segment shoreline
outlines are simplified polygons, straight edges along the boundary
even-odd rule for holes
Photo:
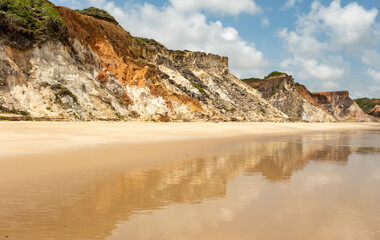
[[[111,176],[129,174],[135,171],[148,170],[153,170],[183,161],[219,156],[223,156],[237,149],[243,144],[264,140],[276,141],[276,136],[286,136],[319,133],[364,130],[380,130],[380,124],[354,124],[350,123],[342,124],[276,123],[223,123],[219,124],[203,123],[143,123],[139,122],[125,123],[70,123],[64,124],[60,123],[10,122],[0,124],[0,168],[3,172],[0,176],[0,196],[4,203],[19,203],[17,208],[4,208],[3,216],[15,216],[19,214],[23,215],[41,207],[59,203],[63,205],[73,204],[76,200],[88,187],[103,181]]]
[[[0,186],[4,187],[7,183],[35,181],[56,181],[56,178],[64,178],[97,174],[110,174],[122,171],[131,171],[137,169],[146,168],[150,169],[185,159],[202,157],[224,151],[244,142],[264,140],[281,136],[361,130],[380,130],[380,124],[366,123],[217,123],[155,123],[137,122],[115,123],[94,122],[88,123],[16,122],[0,123],[0,169],[4,170],[0,178]]]
[[[244,141],[245,140],[299,134],[320,133],[353,130],[380,130],[380,123],[352,123],[348,122],[334,123],[280,123],[266,122],[254,123],[242,122],[234,123],[230,122],[226,123],[211,123],[199,122],[177,123],[123,122],[11,122],[0,122],[0,159],[53,153],[84,149],[103,147],[107,147],[115,145],[128,145],[178,142],[207,141],[214,141],[218,140],[226,142]]]

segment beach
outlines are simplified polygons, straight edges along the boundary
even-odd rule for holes
[[[314,133],[325,133],[352,130],[373,130],[380,129],[380,125],[375,123],[204,123],[200,122],[184,123],[119,122],[1,122],[0,127],[0,168],[3,172],[0,177],[0,185],[13,181],[32,180],[50,176],[53,180],[59,175],[64,176],[76,173],[96,171],[98,169],[107,169],[111,172],[117,171],[121,168],[125,170],[154,167],[188,157],[196,157],[212,152],[227,148],[234,143],[239,143],[246,140],[251,140],[281,136]]]
[[[21,156],[35,154],[42,154],[56,152],[62,152],[74,149],[82,149],[94,147],[100,148],[117,144],[127,145],[136,144],[145,144],[171,142],[209,140],[220,140],[252,138],[311,133],[349,130],[380,129],[380,124],[376,123],[268,123],[208,123],[200,122],[178,123],[127,122],[0,122],[0,158],[15,156]]]
[[[283,170],[303,167],[310,158],[323,159],[327,156],[332,159],[339,159],[355,151],[364,151],[339,146],[328,150],[318,142],[338,141],[346,145],[344,138],[356,140],[354,132],[379,130],[379,124],[368,123],[184,123],[110,122],[1,122],[0,127],[0,211],[0,237],[11,236],[7,239],[48,239],[126,239],[116,234],[111,238],[107,238],[120,222],[134,215],[139,216],[139,211],[159,209],[171,202],[178,203],[197,202],[201,199],[225,198],[226,192],[226,183],[246,171],[262,171],[258,161],[259,157],[273,156],[263,162],[281,158],[280,162],[275,161],[275,166],[267,165],[269,171],[267,177],[284,181],[288,178],[272,172],[281,161],[286,166]],[[287,136],[301,138],[305,146],[297,144],[297,140],[289,140]],[[288,165],[295,161],[299,162],[294,166]],[[242,189],[242,196],[249,193]],[[372,149],[377,152],[377,148],[365,148],[364,150]],[[146,239],[140,236],[135,239]]]

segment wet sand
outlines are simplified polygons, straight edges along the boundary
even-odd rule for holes
[[[203,166],[203,159],[223,161],[226,155],[235,160],[235,154],[242,154],[241,150],[236,151],[236,146],[240,146],[242,142],[268,138],[276,140],[276,136],[295,135],[324,132],[331,133],[349,130],[380,129],[379,124],[363,123],[318,124],[300,123],[150,123],[136,122],[124,123],[102,122],[79,123],[29,122],[0,122],[0,238],[19,239],[105,239],[118,221],[123,221],[123,216],[118,213],[120,208],[131,206],[138,206],[132,209],[124,209],[127,215],[134,215],[135,211],[156,209],[166,205],[168,201],[176,202],[199,201],[197,197],[205,195],[209,199],[223,197],[226,191],[225,187],[220,189],[213,185],[213,178],[203,182],[202,177],[209,177],[209,171],[218,166],[216,165],[201,172],[196,182],[188,182],[190,189],[177,184],[194,166]],[[157,191],[169,184],[174,187],[168,192],[163,192],[161,196],[156,196],[152,199],[162,198],[162,203],[149,202],[151,191]],[[217,184],[225,184],[230,177],[216,178]],[[242,169],[239,167],[231,169],[231,176],[235,176]],[[124,192],[125,184],[132,184],[134,189]],[[264,144],[268,151],[275,152],[276,147]],[[195,195],[191,198],[182,192],[187,190]],[[304,150],[295,151],[291,150],[288,154],[300,153],[304,155]],[[158,177],[156,169],[166,169]],[[227,164],[224,170],[214,170],[220,172],[228,170],[231,165]],[[292,155],[282,154],[289,159],[294,159]],[[201,184],[198,192],[192,188]],[[259,149],[255,155],[259,156],[263,151]],[[278,177],[276,172],[272,177]],[[94,235],[94,229],[99,231]],[[115,201],[122,201],[115,205]],[[151,176],[145,181],[147,175]],[[133,195],[124,196],[129,193]]]
[[[47,122],[0,122],[0,167],[3,171],[0,175],[0,190],[4,183],[14,181],[29,180],[46,176],[54,177],[58,175],[72,174],[76,172],[104,169],[117,169],[121,165],[130,169],[145,167],[153,167],[190,156],[195,157],[200,156],[205,153],[226,147],[235,142],[279,136],[352,130],[380,129],[380,124],[372,123],[158,123],[136,122]]]
[[[107,146],[115,144],[122,144],[127,145],[141,143],[147,144],[161,142],[194,141],[212,139],[251,138],[310,133],[349,130],[380,129],[380,123],[158,123],[136,122],[0,122],[0,158],[21,155],[37,154],[86,148]]]

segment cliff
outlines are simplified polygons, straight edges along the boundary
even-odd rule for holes
[[[268,77],[262,80],[258,79],[246,80],[245,83],[261,92],[263,98],[269,101],[274,106],[289,116],[291,120],[296,121],[319,122],[332,122],[337,120],[336,118],[322,108],[313,98],[309,97],[309,91],[303,86],[297,86],[292,77],[285,74],[281,74],[283,75]]]
[[[369,111],[368,114],[375,117],[380,118],[380,105],[377,105]]]
[[[1,28],[0,56],[0,117],[4,119],[13,119],[92,120],[96,119],[111,120],[137,119],[159,121],[191,121],[195,120],[208,121],[285,121],[287,116],[260,97],[260,93],[248,87],[228,71],[228,58],[206,53],[183,51],[173,51],[152,40],[133,37],[102,11],[100,17],[95,16],[97,11],[79,12],[63,7],[54,6],[48,2],[32,1],[35,8],[42,7],[49,8],[49,12],[54,12],[53,27],[42,36],[29,36],[35,30],[30,28],[26,19],[10,29]],[[11,12],[9,2],[0,12],[8,18],[13,17],[6,10]],[[40,25],[40,19],[50,19],[50,16],[41,16],[42,12],[34,20]],[[20,30],[17,38],[11,34],[12,29]],[[62,34],[51,34],[53,29],[59,30]],[[12,7],[20,9],[19,2],[15,2]],[[41,29],[45,29],[45,23],[41,23]]]
[[[355,99],[355,101],[363,110],[363,111],[372,116],[378,118],[380,118],[380,99],[358,98],[360,99]]]
[[[374,119],[367,115],[358,105],[358,104],[349,97],[349,91],[338,91],[336,92],[326,92],[312,93],[311,95],[317,103],[321,105],[325,109],[339,120],[342,121],[363,121],[367,122],[370,121],[374,121]]]
[[[228,58],[208,53],[170,50],[161,44],[152,39],[134,37],[120,26],[116,20],[104,10],[90,8],[79,11],[63,7],[58,7],[46,0],[15,1],[3,0],[0,4],[0,120],[85,120],[129,120],[136,119],[148,121],[303,121],[314,122],[344,120],[352,120],[367,121],[366,116],[351,100],[334,101],[334,96],[325,100],[317,94],[312,94],[304,87],[296,85],[292,77],[276,72],[268,78],[258,82],[252,81],[247,84],[241,81],[229,72]]]

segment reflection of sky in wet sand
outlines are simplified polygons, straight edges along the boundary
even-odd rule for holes
[[[89,185],[74,193],[67,188],[57,194],[47,186],[44,190],[47,195],[52,192],[57,195],[54,201],[41,200],[42,205],[37,209],[23,209],[13,212],[8,210],[6,215],[0,219],[0,239],[5,233],[12,239],[266,239],[380,239],[380,141],[380,134],[339,134],[327,134],[277,138],[275,142],[271,141],[261,141],[253,143],[245,143],[229,151],[196,159],[181,161],[154,169],[146,170],[137,170],[106,177]],[[0,201],[0,209],[5,205]]]

